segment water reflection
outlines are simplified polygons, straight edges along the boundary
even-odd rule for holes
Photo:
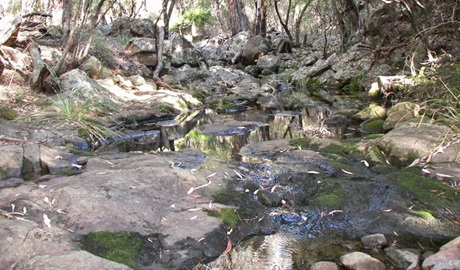
[[[267,236],[256,236],[236,247],[229,255],[221,257],[218,259],[206,265],[206,269],[233,270],[259,270],[263,269],[272,270],[287,270],[294,269],[294,261],[293,254],[296,252],[292,245],[296,241],[293,237],[289,235],[281,233]]]
[[[197,149],[209,155],[227,160],[242,161],[238,153],[243,146],[263,141],[282,139],[292,139],[310,136],[332,136],[332,133],[323,126],[321,121],[330,114],[329,109],[324,107],[314,107],[300,111],[288,111],[274,112],[258,110],[249,110],[233,114],[218,114],[214,111],[209,109],[185,113],[177,116],[173,119],[166,119],[154,122],[137,123],[134,130],[120,130],[126,134],[115,141],[104,144],[104,151],[116,151],[120,152],[162,150],[176,151],[185,148],[192,148]]]
[[[326,130],[329,137],[333,134],[325,129],[321,130],[317,123],[327,114],[327,110],[316,109],[311,111],[306,110],[301,112],[290,111],[276,112],[273,113],[256,110],[251,110],[241,113],[230,115],[214,115],[210,113],[207,121],[201,121],[202,125],[198,126],[190,132],[182,139],[176,141],[177,148],[192,148],[197,149],[209,155],[225,160],[241,161],[240,150],[243,146],[263,141],[282,139],[292,139],[309,136],[323,136]]]

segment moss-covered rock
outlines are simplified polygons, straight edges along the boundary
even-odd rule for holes
[[[371,103],[368,107],[355,114],[352,118],[354,119],[361,120],[365,120],[373,118],[382,118],[382,119],[386,117],[386,109],[378,104],[376,103]]]
[[[236,228],[238,221],[237,209],[233,208],[221,208],[217,210],[211,210],[207,213],[211,216],[219,218],[223,220],[224,224],[225,224],[231,228]]]
[[[346,201],[347,195],[345,191],[339,186],[335,186],[331,184],[332,185],[326,185],[324,188],[324,192],[318,196],[314,198],[313,203],[313,205],[321,209],[325,208],[330,210],[333,209],[338,209],[342,208]]]
[[[142,241],[139,235],[135,233],[125,232],[112,232],[102,231],[88,234],[89,235],[84,236],[81,242],[82,248],[94,254],[112,261],[124,264],[134,269],[140,269],[137,256],[141,251]]]
[[[432,209],[442,209],[446,208],[453,212],[457,212],[460,211],[460,195],[456,189],[445,185],[433,179],[422,176],[418,168],[410,168],[412,169],[394,173],[387,179],[392,179],[395,185],[396,185],[408,193],[421,203]]]
[[[387,117],[383,125],[383,130],[389,130],[393,128],[398,124],[413,119],[418,116],[420,109],[419,105],[412,102],[400,102],[395,105],[388,110]]]
[[[451,129],[446,126],[431,124],[422,124],[408,123],[406,125],[393,129],[382,137],[378,142],[378,146],[386,155],[391,164],[400,167],[406,166],[413,162],[415,159],[425,157],[429,155],[435,151],[436,147],[440,146],[445,143],[447,138],[453,134]],[[436,156],[436,162],[454,162],[456,155],[445,150],[443,153],[438,153]]]
[[[360,130],[361,132],[366,134],[370,133],[375,134],[383,133],[383,130],[384,120],[379,118],[374,118],[366,120],[360,124]]]
[[[375,146],[370,149],[369,149],[364,158],[370,165],[375,165],[380,163],[384,163],[386,162],[386,158],[383,152],[376,146]]]

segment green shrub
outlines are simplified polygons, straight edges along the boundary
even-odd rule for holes
[[[110,50],[102,39],[95,36],[92,40],[90,50],[90,54],[97,58],[103,65],[109,68],[111,68],[115,67],[115,59],[114,59],[112,51]]]

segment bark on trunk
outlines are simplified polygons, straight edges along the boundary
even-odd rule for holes
[[[267,0],[257,0],[255,1],[256,9],[256,14],[255,18],[254,29],[253,28],[254,35],[259,35],[265,38],[266,36],[267,31],[266,26],[266,18],[267,4]]]
[[[231,31],[233,36],[243,31],[249,30],[249,21],[244,10],[245,10],[244,3],[239,0],[227,0],[227,5],[229,10],[230,16],[230,25]]]

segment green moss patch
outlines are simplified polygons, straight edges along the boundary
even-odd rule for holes
[[[447,186],[435,180],[421,176],[418,168],[414,168],[417,170],[409,170],[394,173],[387,178],[389,179],[393,179],[394,183],[403,190],[409,193],[422,203],[436,208],[447,208],[453,211],[460,211],[460,193],[455,189]]]
[[[209,211],[208,214],[211,216],[216,217],[222,219],[225,224],[231,228],[236,228],[236,226],[238,222],[237,209],[231,208],[221,208],[221,209]]]
[[[134,269],[140,269],[137,256],[141,253],[142,240],[139,234],[127,232],[110,232],[102,231],[100,232],[90,233],[82,239],[81,243],[84,249],[96,255],[112,261],[126,265]]]
[[[416,211],[416,214],[420,216],[423,220],[428,221],[434,221],[435,219],[435,218],[432,214],[432,213],[426,210],[418,210],[420,211]]]
[[[331,184],[327,186],[324,192],[313,200],[314,205],[320,208],[334,209],[338,209],[342,208],[346,201],[347,195],[345,191],[339,186],[335,186]]]

